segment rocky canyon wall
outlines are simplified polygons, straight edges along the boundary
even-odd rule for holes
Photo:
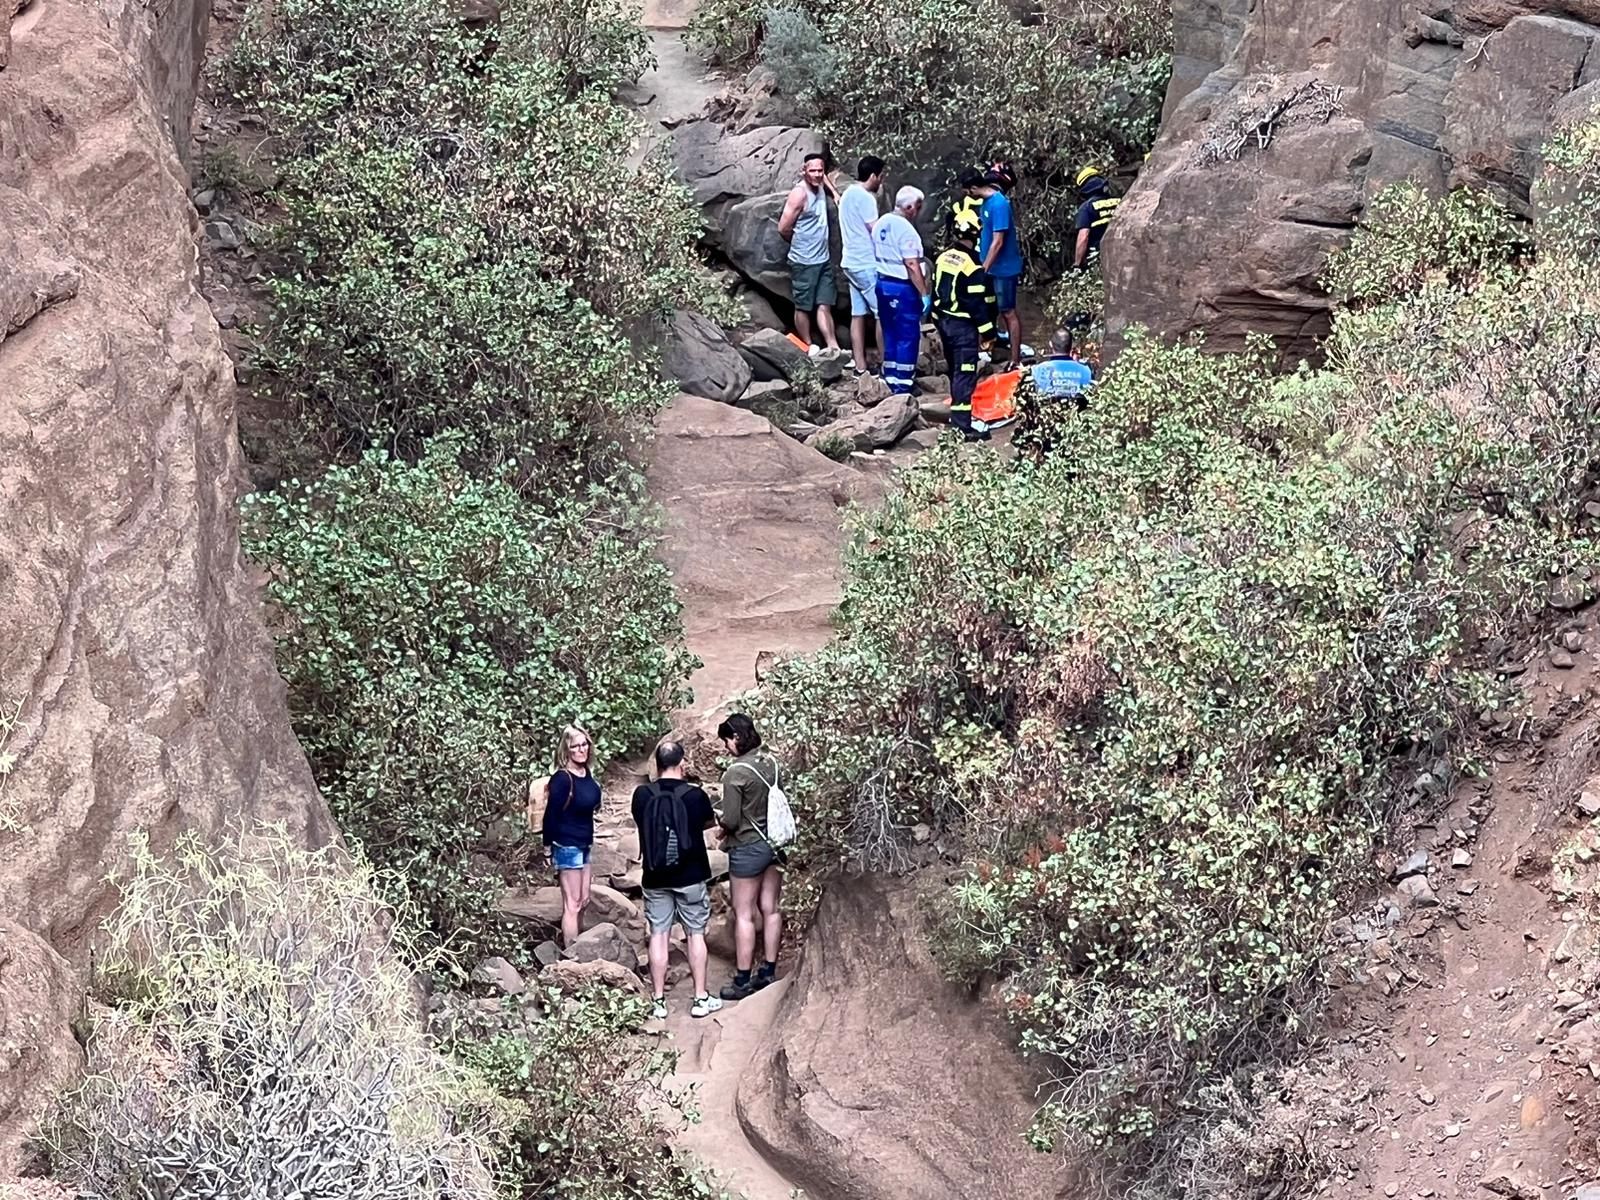
[[[1600,0],[1334,0],[1314,5],[1288,0],[1175,0],[1176,52],[1163,129],[1149,162],[1121,208],[1105,248],[1111,336],[1140,323],[1168,337],[1202,331],[1216,349],[1238,349],[1251,330],[1273,335],[1288,358],[1309,354],[1328,326],[1330,306],[1315,283],[1330,249],[1346,239],[1374,194],[1408,178],[1435,190],[1458,185],[1483,186],[1525,215],[1551,116],[1564,98],[1600,77]],[[1307,105],[1286,112],[1266,140],[1247,138],[1236,159],[1207,153],[1237,114],[1263,112],[1305,83],[1338,88],[1338,111],[1327,119],[1307,119]]]
[[[235,501],[240,474],[231,368],[197,284],[196,229],[176,146],[186,140],[208,4],[200,0],[148,6],[113,0],[34,0],[9,21],[9,54],[0,73],[0,711],[15,718],[1,748],[15,763],[0,779],[0,1177],[13,1166],[22,1130],[78,1056],[67,1020],[76,1009],[92,933],[115,899],[106,877],[125,862],[129,835],[145,830],[159,848],[182,829],[214,830],[237,817],[279,819],[307,843],[323,843],[334,834],[290,726],[255,588],[238,548]]]

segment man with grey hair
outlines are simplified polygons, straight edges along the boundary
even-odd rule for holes
[[[658,1021],[667,1017],[666,990],[670,932],[674,923],[683,925],[694,992],[690,1016],[702,1018],[723,1007],[720,998],[709,993],[707,985],[707,949],[705,935],[710,916],[709,880],[711,867],[703,833],[716,824],[716,814],[704,790],[684,780],[682,744],[669,739],[661,742],[654,751],[657,779],[634,790],[631,812],[639,831],[643,872],[642,883],[649,934],[648,957],[654,1002],[652,1017]]]
[[[895,195],[895,210],[879,220],[872,231],[877,273],[877,293],[883,357],[883,377],[891,393],[910,394],[913,389],[921,336],[921,320],[927,315],[930,298],[928,279],[923,263],[923,242],[915,225],[924,205],[924,194],[916,187],[904,186]]]

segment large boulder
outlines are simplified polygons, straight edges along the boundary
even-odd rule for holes
[[[728,212],[744,200],[776,194],[782,197],[800,178],[805,155],[824,151],[824,139],[811,129],[780,126],[759,127],[741,135],[728,136],[725,128],[713,119],[690,122],[673,131],[673,152],[678,173],[705,214],[710,237],[720,242]]]
[[[661,554],[673,573],[684,615],[688,645],[704,662],[692,680],[698,706],[682,724],[691,728],[717,710],[726,699],[753,686],[756,655],[763,650],[793,653],[818,649],[830,635],[829,617],[840,596],[843,505],[879,495],[881,484],[794,441],[759,414],[682,394],[659,417],[648,476],[650,493],[666,512]]]
[[[661,338],[662,372],[685,392],[726,403],[734,403],[742,396],[752,380],[751,368],[718,325],[701,314],[687,311],[675,312]]]
[[[291,726],[253,576],[238,548],[236,500],[242,476],[235,426],[235,387],[216,324],[197,287],[196,227],[172,134],[186,131],[209,6],[192,0],[147,7],[50,0],[22,11],[0,88],[0,459],[0,714],[15,718],[1,748],[16,759],[0,798],[6,852],[0,864],[0,904],[11,963],[0,967],[5,1043],[26,1026],[29,1040],[21,1084],[43,1083],[78,1052],[61,1014],[87,965],[90,939],[117,897],[112,878],[128,866],[131,834],[146,833],[159,853],[182,831],[219,832],[230,822],[280,820],[300,842],[320,846],[335,835]],[[0,1095],[0,1161],[40,1106],[16,1101]]]
[[[824,140],[812,129],[768,125],[732,136],[714,119],[688,123],[674,131],[674,153],[678,171],[705,215],[708,238],[746,278],[771,295],[790,301],[792,292],[787,256],[788,246],[776,230],[787,192],[799,181],[806,154],[824,151]],[[837,214],[830,201],[830,219],[837,244]]]
[[[792,382],[806,370],[810,361],[805,351],[799,348],[780,330],[762,329],[743,339],[738,349],[752,369],[754,381],[760,382],[787,381]]]
[[[1274,335],[1286,359],[1313,353],[1330,320],[1330,302],[1317,283],[1329,251],[1346,241],[1374,194],[1397,181],[1414,180],[1436,190],[1455,185],[1484,186],[1524,214],[1553,111],[1565,95],[1600,75],[1600,54],[1589,52],[1599,37],[1600,5],[1562,0],[1457,0],[1420,8],[1377,0],[1336,0],[1322,5],[1268,6],[1245,0],[1176,0],[1174,70],[1158,145],[1114,220],[1103,249],[1108,291],[1108,328],[1113,350],[1128,326],[1141,323],[1168,337],[1203,331],[1216,349],[1239,349],[1251,331]],[[1265,116],[1272,118],[1264,146],[1249,128]]]
[[[910,882],[861,877],[837,879],[827,886],[798,965],[769,1030],[740,1080],[736,1098],[738,1117],[748,1137],[779,1170],[807,1194],[841,1200],[927,1200],[931,1197],[1006,1197],[1010,1200],[1054,1200],[1068,1183],[1064,1160],[1030,1150],[1023,1135],[1037,1106],[1034,1084],[1001,1018],[946,981],[929,953],[925,911]]]
[[[793,302],[791,269],[788,263],[788,244],[778,232],[778,224],[786,198],[785,192],[750,197],[730,207],[725,215],[718,245],[731,263],[749,280],[767,293]]]
[[[569,960],[579,962],[609,961],[633,970],[637,965],[638,956],[626,936],[612,923],[602,922],[582,932],[564,952],[563,957]]]
[[[855,449],[865,451],[892,446],[909,430],[919,415],[919,404],[910,394],[890,394],[872,407],[854,411],[823,427],[813,439],[819,441],[830,436],[848,438],[853,444]]]
[[[559,886],[549,885],[533,889],[511,889],[501,895],[496,909],[504,915],[525,919],[544,929],[559,929],[563,909],[563,899]],[[602,924],[610,924],[637,936],[643,932],[643,918],[637,905],[624,894],[607,885],[591,884],[589,905],[584,909],[580,930],[590,930]]]

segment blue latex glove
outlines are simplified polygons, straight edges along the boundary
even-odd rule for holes
[[[931,314],[932,298],[930,293],[922,297],[922,316],[925,320]]]

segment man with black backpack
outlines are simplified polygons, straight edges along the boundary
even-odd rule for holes
[[[670,932],[675,921],[684,927],[694,992],[691,1017],[702,1018],[722,1008],[722,1000],[708,992],[706,930],[710,917],[709,862],[704,833],[718,821],[706,792],[683,779],[684,750],[680,743],[665,739],[655,750],[657,780],[635,789],[631,810],[639,831],[643,868],[642,884],[649,934],[648,955],[654,1005],[651,1017],[659,1020],[668,1016],[665,996]]]

